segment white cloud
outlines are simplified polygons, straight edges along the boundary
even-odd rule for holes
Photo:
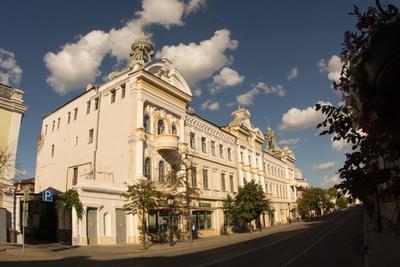
[[[211,90],[211,94],[215,94],[219,92],[221,90],[226,87],[232,87],[237,85],[243,82],[244,78],[243,76],[242,76],[236,71],[228,67],[225,67],[221,69],[219,74],[214,76],[213,79],[213,87]]]
[[[72,88],[76,88],[94,81],[96,77],[100,75],[99,67],[105,54],[109,51],[108,40],[108,34],[102,31],[93,31],[84,36],[76,43],[66,44],[60,52],[56,54],[50,52],[45,55],[44,60],[48,69],[51,71],[51,75],[47,78],[47,82],[54,88],[56,92],[62,95],[69,92]]]
[[[312,168],[313,171],[325,171],[333,169],[336,165],[336,162],[332,161],[329,162],[321,163],[317,165],[314,165]]]
[[[281,145],[296,145],[300,140],[300,138],[293,138],[289,139],[284,139],[279,141],[278,144]]]
[[[187,14],[195,11],[203,5],[197,1],[192,0],[187,4],[179,0],[142,0],[142,10],[135,13],[135,19],[130,20],[122,27],[117,29],[113,28],[109,32],[96,30],[79,37],[77,41],[66,44],[62,46],[61,50],[55,53],[49,51],[43,58],[50,73],[47,81],[59,94],[63,95],[69,92],[80,89],[89,83],[93,83],[97,77],[101,74],[99,69],[104,58],[108,53],[119,62],[129,59],[129,55],[131,43],[136,39],[144,35],[152,36],[144,31],[144,27],[153,24],[159,24],[167,28],[175,25],[180,26],[184,24],[183,17]]]
[[[21,80],[22,76],[22,69],[19,67],[15,58],[15,54],[13,52],[0,48],[0,83],[6,84],[7,85],[18,86]]]
[[[299,73],[299,71],[297,67],[293,67],[288,74],[287,77],[288,80],[292,80],[298,77]]]
[[[159,24],[169,28],[174,25],[183,25],[182,17],[184,13],[184,9],[185,7],[183,2],[175,0],[142,0],[142,6],[143,10],[137,12],[134,14],[140,18],[144,24]]]
[[[343,65],[343,63],[338,55],[333,55],[329,60],[327,64],[325,60],[326,59],[321,58],[319,62],[317,64],[319,68],[320,73],[327,73],[328,75],[328,79],[333,82],[340,82],[340,75]]]
[[[192,88],[192,92],[193,96],[197,96],[198,97],[202,95],[202,90],[198,88],[194,88],[193,90]]]
[[[341,181],[338,174],[336,174],[332,176],[325,176],[322,182],[321,181],[321,186],[327,188],[328,188],[340,183]]]
[[[352,143],[348,143],[347,141],[342,139],[340,140],[333,140],[333,136],[331,139],[331,146],[333,150],[340,152],[348,153],[352,151]]]
[[[313,127],[316,127],[318,123],[322,122],[326,117],[326,116],[322,114],[321,110],[317,111],[315,110],[314,105],[305,109],[292,108],[282,115],[282,119],[279,128],[286,131],[298,131]],[[318,104],[327,104],[331,105],[331,103],[319,101]]]
[[[218,102],[211,102],[208,100],[207,100],[201,105],[201,109],[203,110],[207,110],[214,111],[219,110],[220,106]]]
[[[230,31],[226,29],[222,29],[215,32],[213,37],[207,40],[203,40],[198,44],[193,42],[188,44],[181,43],[177,45],[168,46],[164,46],[156,55],[157,58],[165,57],[171,60],[178,68],[190,86],[194,86],[200,80],[210,77],[217,70],[230,63],[231,59],[224,53],[228,50],[232,50],[236,49],[239,41],[230,39]]]
[[[185,7],[185,15],[187,15],[191,13],[196,11],[202,7],[206,5],[206,0],[190,0]]]
[[[286,92],[281,85],[276,85],[270,86],[263,82],[258,82],[255,86],[245,93],[237,96],[236,99],[239,104],[247,106],[253,104],[256,96],[261,93],[268,94],[276,94],[283,97],[286,93]]]

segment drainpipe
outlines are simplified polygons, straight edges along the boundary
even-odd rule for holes
[[[95,139],[96,137],[95,144],[95,148],[93,154],[93,179],[96,180],[97,162],[97,156],[99,131],[100,116],[101,104],[101,95],[97,94],[99,93],[99,88],[100,87],[96,86],[96,94],[98,98],[98,110],[97,115],[96,130]]]

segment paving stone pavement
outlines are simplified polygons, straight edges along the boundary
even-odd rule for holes
[[[367,261],[366,267],[396,267],[400,266],[400,234],[397,227],[397,233],[389,223],[388,221],[382,220],[382,233],[378,233],[376,222],[375,218],[371,218],[365,212],[365,231],[366,243],[367,247],[365,252]]]

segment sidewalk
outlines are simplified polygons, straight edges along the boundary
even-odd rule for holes
[[[21,245],[0,244],[0,260],[15,261],[49,259],[57,259],[71,257],[85,257],[93,259],[111,259],[142,256],[152,256],[161,254],[163,255],[167,254],[176,255],[197,251],[205,250],[237,243],[265,236],[278,232],[290,231],[296,229],[302,229],[307,227],[308,223],[300,222],[267,228],[260,231],[256,231],[252,233],[235,233],[228,235],[221,235],[196,239],[191,245],[188,240],[177,242],[173,247],[168,244],[154,244],[146,250],[143,250],[142,244],[89,246],[73,247],[57,243],[36,245],[27,245],[23,254]]]
[[[370,218],[365,211],[364,217],[365,233],[367,249],[366,260],[367,260],[366,267],[378,267],[382,266],[387,267],[396,267],[400,266],[400,235],[395,233],[390,226],[386,220],[382,219],[382,233],[378,233],[376,222],[375,218]]]

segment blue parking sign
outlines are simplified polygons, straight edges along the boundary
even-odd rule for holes
[[[42,200],[45,202],[53,202],[53,192],[49,190],[46,190],[42,192]]]

